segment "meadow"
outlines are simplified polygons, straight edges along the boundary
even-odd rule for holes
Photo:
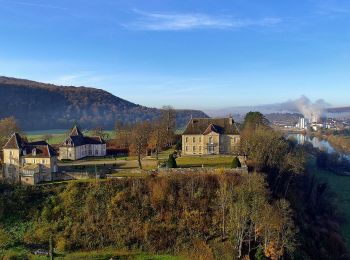
[[[52,145],[62,143],[65,139],[69,133],[70,130],[66,129],[53,129],[51,130],[47,130],[29,131],[25,132],[26,135],[29,141],[34,141],[45,140],[50,144]],[[103,131],[107,134],[108,134],[109,138],[114,138],[115,136],[115,131],[111,130],[106,130],[108,131]],[[93,131],[83,131],[83,134],[89,136],[94,136]]]
[[[315,161],[311,160],[308,167],[309,171],[314,174],[322,180],[328,183],[330,187],[332,192],[336,193],[336,202],[344,216],[346,220],[350,220],[350,176],[345,176],[337,175],[329,171],[324,170],[317,167]],[[343,223],[342,229],[342,233],[346,241],[348,246],[350,246],[350,221],[346,221],[348,222]]]

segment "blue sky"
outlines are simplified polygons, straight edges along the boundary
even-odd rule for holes
[[[321,98],[336,106],[350,105],[350,0],[238,0],[218,1],[210,0],[187,1],[150,0],[144,1],[120,0],[0,0],[0,75],[10,76],[66,85],[82,85],[101,88],[130,101],[153,107],[170,104],[178,108],[192,108],[205,109],[281,102],[305,95],[314,100]]]

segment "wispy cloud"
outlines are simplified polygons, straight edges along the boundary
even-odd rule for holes
[[[68,10],[68,8],[63,7],[49,4],[45,3],[36,3],[25,1],[5,1],[7,0],[3,1],[3,0],[1,2],[9,4],[18,5],[26,6],[30,7],[39,8],[51,9],[62,10]]]
[[[320,15],[329,16],[340,15],[349,14],[350,12],[350,5],[348,1],[344,1],[340,2],[341,1],[334,1],[327,0],[319,2],[317,0],[316,5],[316,14]]]
[[[275,26],[281,22],[281,18],[271,17],[266,17],[259,19],[249,19],[235,18],[228,16],[216,16],[199,13],[170,13],[150,12],[146,12],[138,10],[133,10],[138,16],[136,21],[124,24],[124,26],[131,29],[140,30],[165,31],[173,31],[197,29],[202,29],[206,28],[211,29],[224,29],[250,27],[257,26],[262,27]]]

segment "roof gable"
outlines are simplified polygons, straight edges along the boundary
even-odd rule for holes
[[[76,124],[71,131],[69,135],[70,136],[83,136],[83,135],[78,126]]]
[[[211,133],[209,132],[214,132],[220,134],[235,135],[239,135],[239,131],[237,126],[233,120],[232,118],[195,118],[190,120],[183,134],[184,135],[205,135]]]
[[[83,135],[83,134],[77,126],[74,126],[69,135],[65,140],[62,145],[65,146],[71,146],[75,147],[84,145],[89,144],[105,144],[105,141],[100,137],[87,137]]]
[[[23,145],[22,139],[19,133],[13,133],[12,135],[3,148],[4,149],[20,149]]]

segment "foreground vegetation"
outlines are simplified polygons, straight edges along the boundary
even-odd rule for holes
[[[261,247],[266,255],[277,256],[293,252],[295,246],[294,235],[295,231],[288,202],[282,199],[271,202],[264,178],[260,175],[223,175],[192,176],[188,177],[178,176],[125,180],[114,180],[101,183],[71,183],[62,186],[20,187],[2,186],[2,231],[8,238],[1,242],[3,247],[19,245],[30,247],[36,244],[47,245],[51,235],[58,252],[93,250],[112,246],[121,250],[139,250],[160,253],[181,254],[195,260],[204,255],[210,258],[232,258],[256,253],[257,249]]]
[[[53,259],[62,260],[60,259],[73,260],[82,260],[86,259],[95,260],[108,260],[112,258],[123,260],[180,260],[186,260],[186,258],[180,256],[162,255],[150,254],[139,252],[135,252],[123,250],[118,250],[110,248],[106,248],[99,250],[88,251],[84,251],[69,253],[56,253]],[[47,256],[43,256],[35,255],[32,250],[22,247],[18,247],[13,249],[5,250],[0,250],[0,259],[16,259],[41,260],[45,260],[49,258]]]

